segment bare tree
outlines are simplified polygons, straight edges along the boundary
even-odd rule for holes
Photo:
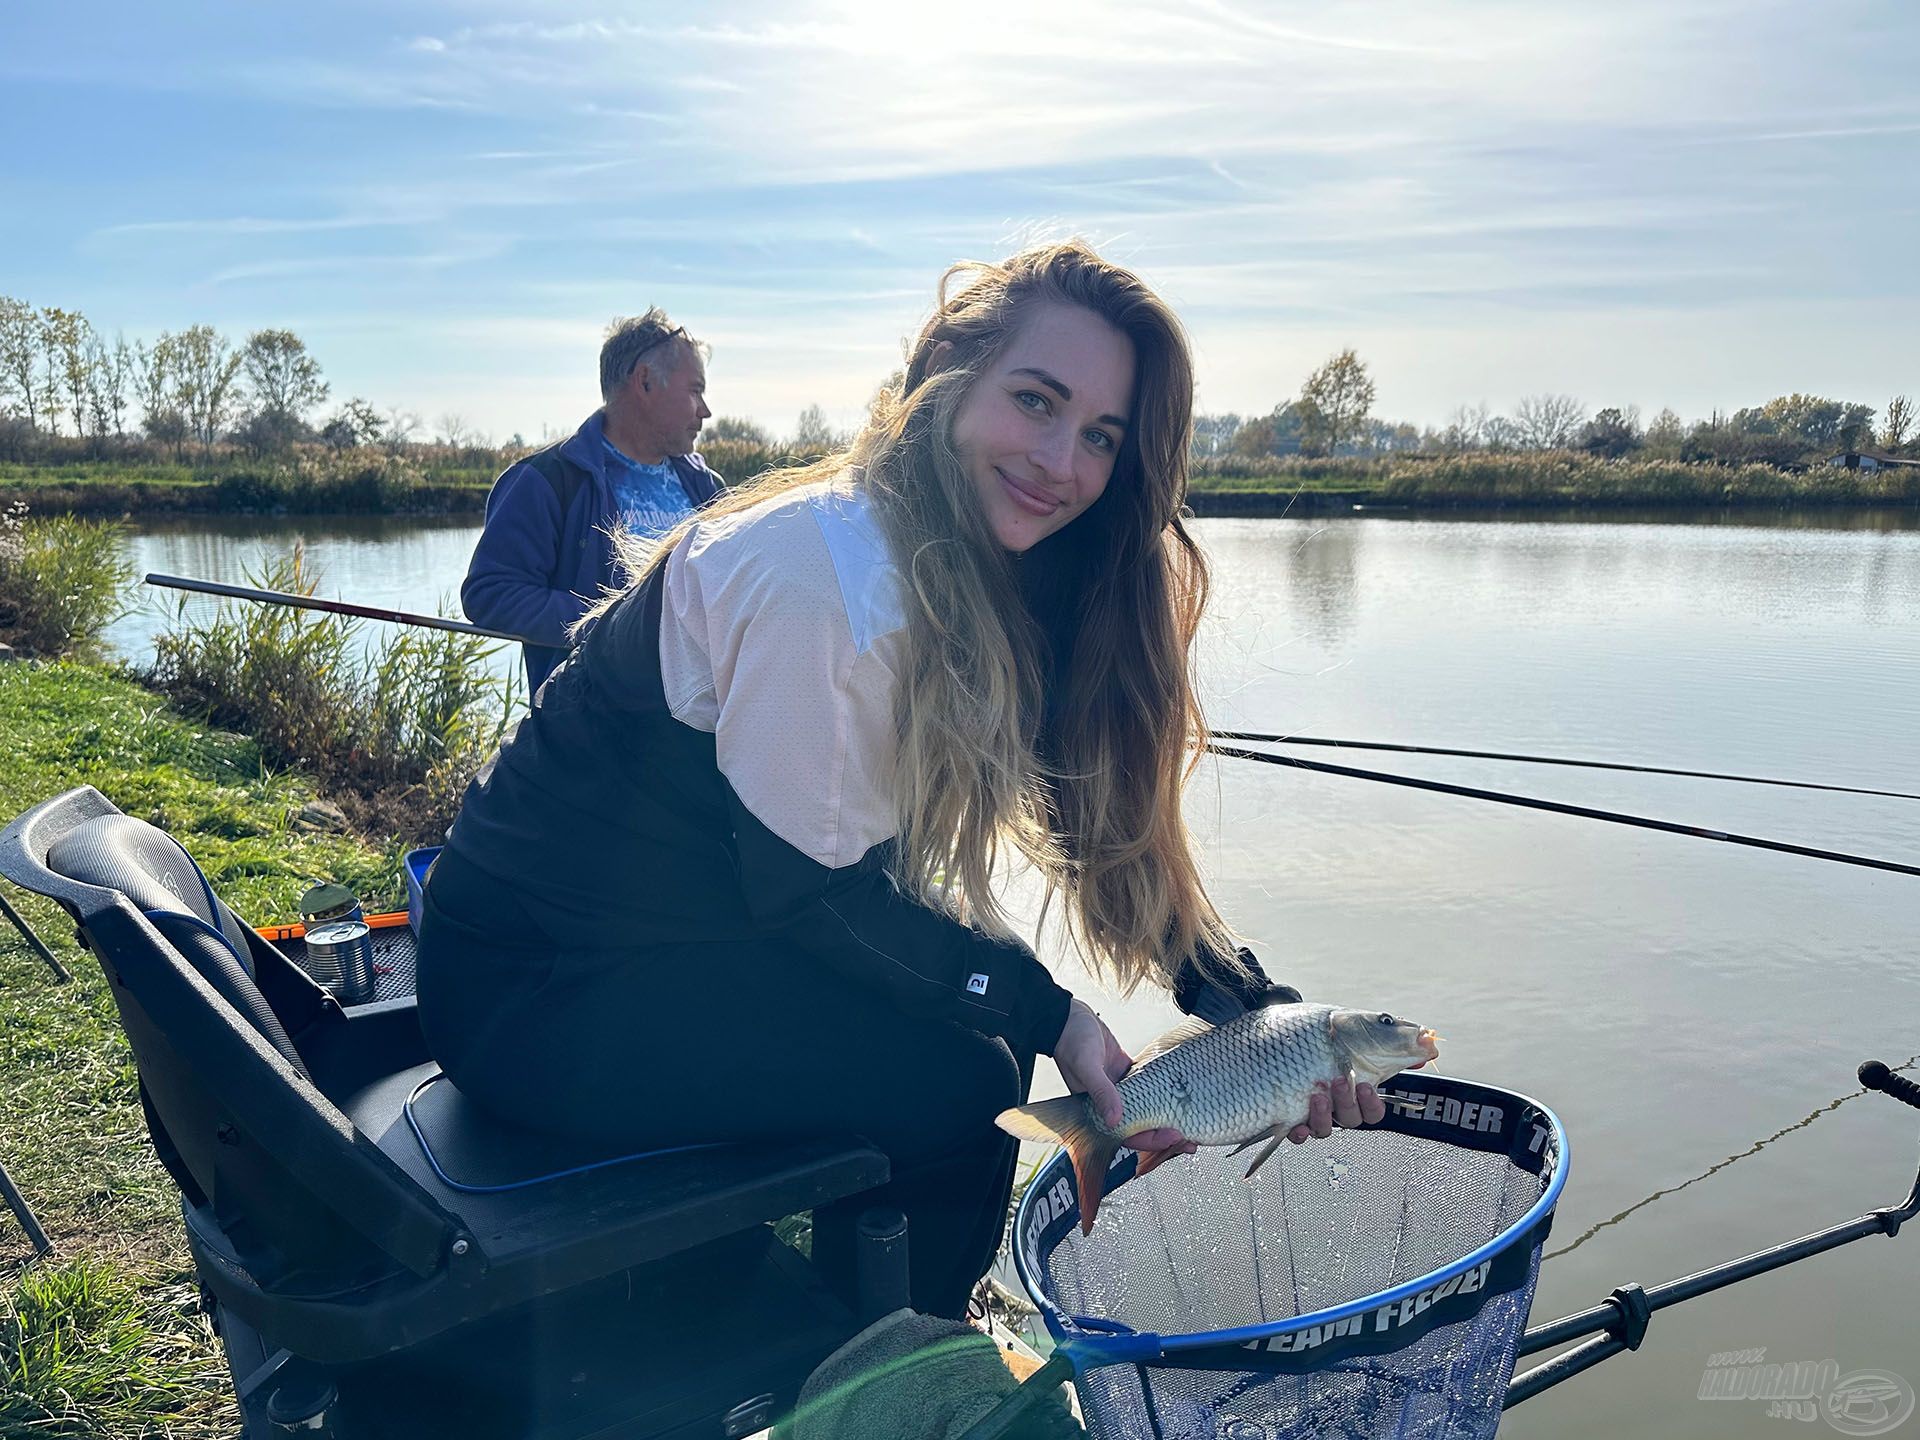
[[[156,439],[161,438],[158,431],[168,428],[167,419],[172,412],[174,341],[170,334],[163,331],[150,348],[144,341],[135,343],[134,351],[135,398],[140,408],[142,426]]]
[[[1541,393],[1523,398],[1516,407],[1514,424],[1521,448],[1539,450],[1567,448],[1574,444],[1587,418],[1585,406],[1570,395]]]
[[[61,387],[65,377],[64,357],[69,341],[77,345],[75,315],[57,307],[42,307],[38,313],[37,336],[41,374],[41,406],[51,434],[60,435],[60,417],[66,412]],[[80,419],[76,415],[76,429]]]
[[[412,438],[424,425],[419,413],[396,406],[388,408],[383,430],[384,444],[391,453],[398,454],[411,442]]]
[[[461,449],[473,444],[473,432],[464,416],[456,412],[444,412],[438,418],[437,427],[443,443],[450,448]]]
[[[183,417],[191,433],[208,449],[236,413],[238,397],[235,384],[243,359],[226,338],[208,325],[195,325],[172,339],[173,347],[170,401],[173,409]]]
[[[35,310],[28,303],[10,296],[0,296],[0,403],[12,396],[24,413],[29,429],[38,429],[41,409],[38,373],[39,331]]]
[[[797,450],[820,451],[832,449],[839,443],[839,438],[827,420],[823,408],[816,403],[808,406],[799,415],[791,444]]]
[[[1347,348],[1312,373],[1303,384],[1298,403],[1303,451],[1326,455],[1364,432],[1375,393],[1374,383],[1354,350]]]
[[[79,312],[54,308],[44,312],[49,318],[48,334],[55,349],[61,383],[67,398],[76,436],[86,433],[91,411],[89,341],[98,343],[91,323]]]
[[[1903,394],[1892,397],[1886,408],[1880,442],[1890,449],[1895,449],[1904,444],[1913,427],[1915,418],[1913,401],[1907,396]]]
[[[1485,445],[1487,426],[1492,418],[1490,407],[1483,401],[1473,405],[1459,405],[1449,414],[1447,426],[1440,436],[1442,448],[1455,451],[1478,449]]]

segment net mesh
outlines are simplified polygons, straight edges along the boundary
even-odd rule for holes
[[[1549,1175],[1529,1173],[1501,1153],[1484,1153],[1389,1130],[1367,1128],[1305,1146],[1283,1145],[1249,1181],[1240,1178],[1249,1158],[1210,1148],[1122,1185],[1105,1199],[1090,1237],[1072,1225],[1042,1259],[1043,1289],[1067,1316],[1095,1317],[1166,1337],[1266,1325],[1379,1294],[1442,1270],[1515,1225],[1541,1197]],[[1333,1358],[1306,1374],[1274,1373],[1259,1352],[1236,1346],[1172,1352],[1159,1360],[1091,1368],[1077,1380],[1090,1433],[1098,1439],[1269,1440],[1298,1436],[1409,1437],[1456,1440],[1493,1434],[1537,1277],[1539,1234],[1532,1235],[1520,1287],[1487,1297],[1467,1319],[1439,1325],[1387,1353]]]

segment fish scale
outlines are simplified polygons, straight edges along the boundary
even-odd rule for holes
[[[1216,1028],[1192,1020],[1150,1045],[1117,1087],[1123,1105],[1120,1124],[1109,1128],[1082,1093],[1004,1111],[996,1120],[1004,1131],[1027,1140],[1061,1139],[1072,1153],[1081,1202],[1082,1227],[1090,1231],[1111,1157],[1133,1136],[1167,1127],[1202,1145],[1246,1145],[1268,1136],[1273,1141],[1246,1172],[1251,1176],[1286,1133],[1307,1120],[1315,1091],[1351,1076],[1374,1082],[1437,1057],[1433,1032],[1392,1016],[1318,1004],[1297,1003],[1260,1007]]]

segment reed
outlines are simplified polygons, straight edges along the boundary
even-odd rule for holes
[[[316,776],[364,831],[436,842],[453,817],[466,784],[499,742],[520,703],[517,679],[495,675],[486,663],[496,646],[478,637],[428,630],[397,630],[369,650],[360,643],[360,623],[349,618],[271,605],[222,606],[210,619],[189,621],[183,596],[171,627],[157,637],[152,681],[161,691],[214,724],[252,735],[268,764],[300,767]],[[257,587],[313,595],[320,577],[298,547],[247,577]]]
[[[25,506],[16,502],[0,512],[0,642],[34,656],[54,657],[95,651],[105,629],[122,611],[126,591],[133,570],[123,551],[123,528],[116,522],[61,516],[29,518]]]

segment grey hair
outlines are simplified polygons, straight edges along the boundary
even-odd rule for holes
[[[654,366],[663,376],[675,373],[689,351],[707,358],[710,349],[671,321],[664,310],[656,306],[637,317],[616,317],[609,325],[600,354],[600,381],[603,400],[610,400],[648,352],[670,340],[683,342],[670,345]]]

